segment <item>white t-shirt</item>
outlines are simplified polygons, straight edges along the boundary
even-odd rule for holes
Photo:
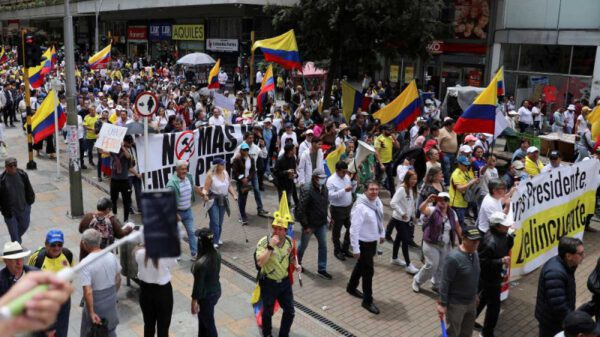
[[[579,132],[585,132],[588,128],[588,126],[587,121],[586,121],[584,116],[583,115],[579,115],[577,119],[578,122],[579,120],[578,131]]]
[[[114,254],[109,252],[91,264],[82,268],[79,274],[80,278],[80,282],[82,286],[92,286],[92,290],[96,291],[99,290],[103,290],[115,286],[115,280],[116,276],[121,270],[121,266]],[[95,252],[90,254],[79,263],[81,263],[92,258],[96,255],[100,254],[100,252]]]
[[[215,117],[216,116],[211,116],[209,119],[208,124],[211,125],[218,126],[222,126],[225,124],[225,120],[223,116]]]
[[[138,267],[138,278],[143,282],[161,285],[167,284],[171,279],[171,274],[170,269],[178,264],[176,258],[162,258],[158,259],[158,268],[155,267],[151,259],[148,259],[147,264],[145,257],[145,247],[135,252],[135,257]]]
[[[477,222],[477,227],[483,232],[487,232],[490,226],[489,222],[489,218],[493,212],[503,212],[502,205],[501,201],[492,197],[492,196],[488,194],[484,198],[480,207]]]
[[[493,179],[498,179],[499,175],[497,170],[494,166],[494,168],[490,168],[488,167],[485,172],[480,178],[480,195],[485,195],[489,194],[488,183]]]
[[[531,125],[533,124],[533,118],[532,111],[527,108],[523,106],[519,108],[518,113],[519,117],[519,121],[526,124]]]

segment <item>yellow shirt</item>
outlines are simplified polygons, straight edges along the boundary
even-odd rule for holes
[[[290,255],[292,251],[291,239],[287,236],[284,243],[281,247],[275,246],[268,261],[262,268],[262,273],[270,279],[278,281],[288,277],[288,271],[290,259]],[[267,249],[268,241],[268,237],[265,236],[257,243],[256,256],[260,256]]]
[[[388,163],[392,161],[393,147],[393,143],[392,136],[387,137],[382,134],[376,138],[375,143],[375,148],[378,152],[381,163],[384,164]]]
[[[463,171],[459,168],[456,168],[451,176],[450,183],[449,191],[450,197],[450,206],[454,207],[463,208],[468,208],[468,203],[464,199],[463,194],[456,189],[455,186],[465,185],[474,178],[474,176],[471,170]]]
[[[93,117],[92,116],[88,114],[84,119],[83,124],[84,127],[89,127],[92,129],[86,129],[86,137],[84,138],[92,140],[93,139],[97,139],[97,136],[94,130],[95,123],[96,123],[99,118],[99,116],[97,115]]]
[[[47,254],[45,257],[42,265],[40,269],[46,271],[55,272],[55,273],[67,267],[70,267],[74,265],[72,258],[73,258],[72,253],[69,252],[71,257],[71,261],[68,260],[70,259],[66,256],[65,251],[66,248],[63,248],[63,253],[55,258],[50,258]],[[28,263],[31,266],[35,266],[38,256],[42,248],[40,248],[30,256]]]
[[[525,172],[532,177],[537,175],[540,174],[544,166],[540,160],[538,159],[537,163],[535,163],[527,156],[525,159]]]
[[[116,113],[112,113],[109,117],[109,122],[112,124],[116,124],[118,118],[118,114],[115,112]]]

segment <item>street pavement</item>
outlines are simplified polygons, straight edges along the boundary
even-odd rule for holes
[[[294,284],[294,297],[297,303],[296,319],[292,328],[293,336],[440,336],[440,327],[435,308],[436,295],[426,283],[420,294],[414,293],[411,288],[411,278],[402,267],[390,265],[391,243],[382,244],[383,255],[375,256],[375,273],[373,284],[375,302],[381,311],[380,315],[370,314],[360,306],[360,301],[344,292],[354,264],[353,258],[342,263],[334,257],[331,243],[328,239],[328,271],[334,276],[331,281],[320,278],[317,273],[317,240],[312,238],[305,254],[303,265],[307,271],[303,276],[303,287]],[[259,336],[249,301],[254,285],[251,279],[256,275],[252,254],[257,241],[267,233],[271,219],[256,216],[256,208],[253,196],[249,194],[247,209],[249,216],[249,226],[242,227],[238,221],[239,213],[234,202],[231,217],[225,220],[223,234],[224,244],[220,250],[224,263],[221,278],[223,294],[216,308],[217,327],[221,336]],[[61,181],[55,181],[55,162],[47,159],[36,159],[38,170],[28,171],[38,197],[33,207],[31,227],[24,237],[24,245],[28,248],[35,248],[43,244],[45,233],[52,228],[59,228],[66,232],[66,245],[77,253],[80,236],[77,230],[78,220],[68,217],[69,201],[68,174],[63,165]],[[512,283],[509,298],[503,304],[495,336],[527,336],[537,334],[537,321],[533,317],[539,272],[535,271]],[[183,256],[179,265],[173,272],[173,283],[175,303],[171,328],[171,336],[191,336],[196,334],[197,322],[189,312],[192,277],[190,273],[189,250],[187,244],[182,243]],[[137,301],[137,286],[124,286],[119,293],[118,307],[121,319],[118,336],[143,336],[143,322]],[[587,278],[595,266],[600,253],[600,233],[585,233],[586,258],[577,271],[577,305],[592,299],[586,287]],[[106,195],[108,188],[107,181],[97,183],[95,169],[84,170],[83,190],[85,211],[93,211],[98,198]],[[15,129],[7,129],[8,153],[18,158],[20,167],[26,167],[27,148],[23,134]],[[81,288],[75,280],[76,292],[73,296],[73,306],[71,312],[71,335],[76,336],[79,332],[81,309],[76,305],[81,297]],[[278,208],[277,192],[268,182],[262,198],[266,210],[272,213]],[[195,205],[194,212],[197,227],[208,227],[208,221],[200,205]],[[388,192],[382,192],[386,221],[391,215]],[[418,268],[421,264],[419,250],[411,249],[411,259]],[[2,226],[0,242],[4,242],[9,238],[6,229]],[[415,234],[417,243],[421,241],[421,230],[417,227]],[[274,326],[279,327],[279,314],[274,320]],[[299,238],[299,225],[296,225],[296,238]],[[140,216],[136,215],[132,218],[139,223]],[[122,220],[122,207],[119,205],[119,215]],[[67,162],[63,151],[61,161]],[[483,313],[477,321],[482,323]],[[595,220],[592,226],[599,227]]]

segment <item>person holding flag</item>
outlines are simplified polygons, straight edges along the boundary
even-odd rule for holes
[[[272,65],[269,65],[265,74],[263,77],[260,90],[257,96],[257,104],[258,112],[261,113],[263,112],[263,106],[269,92],[275,90],[275,85],[273,76]]]
[[[295,315],[292,285],[293,278],[290,272],[290,263],[300,274],[302,270],[295,254],[295,246],[289,233],[288,224],[292,219],[287,206],[287,197],[284,191],[280,203],[280,210],[274,213],[274,219],[271,234],[260,239],[257,245],[255,256],[257,267],[260,268],[258,276],[260,298],[250,301],[256,306],[259,300],[262,304],[262,314],[257,319],[260,327],[262,322],[262,332],[264,337],[271,337],[272,319],[277,303],[283,311],[279,333],[279,337],[288,337]]]
[[[219,58],[209,73],[208,84],[208,89],[219,89],[220,87],[219,76],[220,64],[220,60]]]

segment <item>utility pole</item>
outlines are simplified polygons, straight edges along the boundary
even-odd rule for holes
[[[66,77],[67,124],[68,135],[69,161],[70,198],[71,214],[72,217],[83,216],[82,180],[81,175],[81,165],[84,164],[79,162],[79,148],[77,132],[76,93],[74,51],[74,43],[73,22],[71,14],[69,0],[65,0],[64,34],[65,58],[66,69],[65,73]]]
[[[99,14],[102,6],[103,0],[99,0],[99,4],[98,5],[98,0],[96,0],[95,5],[95,52],[96,54],[99,50]]]

